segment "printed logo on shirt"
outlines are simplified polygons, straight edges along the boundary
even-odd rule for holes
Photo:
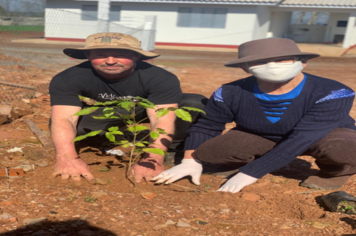
[[[120,97],[113,94],[103,93],[99,93],[98,96],[99,98],[107,100],[115,100],[120,99]]]
[[[223,102],[222,91],[222,87],[218,88],[214,93],[213,96],[214,100],[219,102]]]
[[[351,97],[355,95],[355,92],[351,90],[347,89],[339,89],[341,90],[332,91],[330,94],[323,98],[317,101],[316,104],[319,103],[329,100],[336,99],[344,98],[349,97]]]

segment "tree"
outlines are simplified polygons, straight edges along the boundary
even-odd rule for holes
[[[42,13],[43,16],[43,14],[45,6],[45,0],[0,0],[0,13],[2,17],[7,17],[12,18],[12,24],[15,25],[19,24],[23,19],[22,17],[25,16],[31,16],[40,15],[37,13]]]

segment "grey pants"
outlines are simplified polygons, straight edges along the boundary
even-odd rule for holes
[[[204,143],[196,150],[196,154],[199,159],[208,163],[224,165],[241,166],[250,162],[262,156],[273,148],[276,144],[276,143],[262,137],[244,132],[235,130],[231,130],[225,134],[211,139]],[[311,156],[316,159],[316,163],[322,172],[334,176],[339,176],[356,174],[356,130],[344,128],[337,128],[332,131],[313,145],[302,154]]]

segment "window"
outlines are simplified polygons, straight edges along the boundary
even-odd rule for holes
[[[97,19],[98,6],[96,5],[84,5],[83,4],[82,9],[81,19],[87,21],[96,21]]]
[[[111,6],[110,9],[109,17],[109,21],[120,21],[120,15],[121,7],[119,6]]]
[[[183,7],[178,9],[178,16],[177,27],[189,27],[210,28],[225,28],[227,9],[225,8],[189,8]]]
[[[347,27],[347,21],[337,21],[337,27]]]

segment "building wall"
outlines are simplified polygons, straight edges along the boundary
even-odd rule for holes
[[[269,27],[269,8],[260,6],[225,5],[200,4],[150,3],[122,3],[112,1],[112,4],[121,6],[121,22],[112,22],[110,26],[110,31],[114,31],[132,34],[140,39],[140,33],[143,29],[144,17],[148,15],[157,15],[156,30],[156,43],[189,44],[224,45],[226,46],[237,45],[253,39],[265,38]],[[88,35],[96,32],[96,21],[81,21],[81,5],[86,4],[92,4],[96,2],[76,2],[64,0],[48,0],[46,12],[46,28],[45,37],[50,38],[67,38],[84,39]],[[216,28],[203,28],[177,27],[178,7],[227,8],[226,24],[224,29]]]
[[[327,28],[324,41],[333,43],[335,38],[335,35],[345,35],[346,29],[346,27],[337,27],[337,22],[340,21],[348,21],[349,13],[330,13],[329,18],[328,25],[327,23]]]
[[[280,37],[278,38],[286,37],[288,33],[290,24],[291,16],[292,12],[273,11],[271,12],[270,21],[270,26],[268,32],[267,37]]]
[[[290,26],[290,32],[288,36],[293,40],[296,42],[301,43],[322,43],[324,39],[327,26],[323,25],[315,25],[299,24],[295,24]]]

